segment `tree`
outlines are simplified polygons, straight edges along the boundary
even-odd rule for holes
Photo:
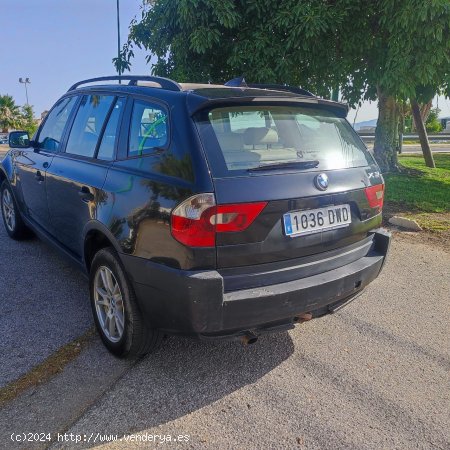
[[[427,102],[428,103],[423,104],[419,104],[420,110],[420,114],[423,122],[426,123],[432,107],[432,99]],[[413,132],[416,128],[414,121],[412,123],[412,130]]]
[[[429,168],[435,168],[435,164],[432,152],[430,146],[427,134],[428,131],[440,131],[442,127],[437,119],[438,113],[438,109],[432,112],[428,105],[432,102],[430,101],[425,104],[425,108],[421,108],[418,100],[415,98],[411,100],[411,107],[413,119],[421,144],[426,164]],[[427,119],[431,119],[429,123]]]
[[[8,95],[0,96],[0,128],[2,132],[7,133],[9,129],[20,128],[23,118],[20,111],[19,107],[15,103],[13,97]]]
[[[25,105],[21,108],[15,104],[13,97],[8,95],[0,96],[0,129],[5,133],[12,129],[21,129],[27,131],[31,137],[35,132],[38,126],[34,116],[33,107],[30,105]]]
[[[180,81],[222,82],[238,75],[244,75],[247,80],[301,85],[322,95],[328,95],[331,89],[340,88],[345,99],[353,106],[363,99],[379,99],[379,116],[374,150],[378,162],[384,171],[397,169],[396,141],[398,124],[397,101],[417,98],[416,87],[421,86],[432,86],[435,92],[441,88],[449,89],[450,57],[450,36],[449,32],[450,2],[446,0],[316,0],[283,0],[276,2],[269,0],[144,0],[141,20],[131,22],[129,38],[115,64],[123,71],[130,68],[134,45],[144,48],[157,58],[152,70],[154,74],[172,77]]]
[[[326,58],[310,58],[310,49],[314,46],[330,59],[333,55],[332,49],[320,34],[325,31],[332,37],[340,12],[326,5],[305,7],[306,2],[292,0],[280,3],[267,0],[238,1],[230,0],[184,0],[177,2],[166,0],[145,1],[141,21],[134,20],[130,26],[130,34],[119,59],[114,59],[116,66],[122,70],[129,70],[134,44],[149,51],[148,62],[153,55],[157,59],[151,73],[162,76],[169,76],[180,81],[223,82],[242,74],[251,82],[279,82],[305,85],[324,94],[329,95],[329,87],[336,84]],[[286,33],[290,10],[299,17],[300,24],[294,33]],[[304,62],[302,70],[298,70],[301,52]],[[291,57],[295,52],[297,59]]]
[[[438,118],[441,111],[440,109],[436,107],[430,110],[426,121],[426,128],[427,132],[436,133],[438,133],[442,131],[443,127],[441,123]]]
[[[30,136],[33,136],[36,131],[38,127],[37,123],[34,117],[34,113],[33,108],[31,105],[24,105],[22,108],[22,113],[21,111],[22,119],[21,128],[26,131],[27,131]]]
[[[346,55],[353,55],[354,63],[350,63],[349,78],[350,83],[343,82],[344,95],[353,101],[360,95],[360,90],[364,91],[364,98],[379,99],[379,113],[374,150],[377,161],[383,170],[395,170],[397,165],[397,156],[395,151],[397,138],[396,131],[398,117],[396,113],[398,101],[410,100],[412,105],[416,100],[426,104],[441,89],[448,89],[450,68],[450,2],[446,0],[383,0],[375,2],[354,2],[360,4],[366,3],[367,8],[364,14],[348,14],[343,24],[357,39],[343,35],[343,44],[349,46],[350,51],[345,51]],[[425,131],[422,135],[421,143],[427,163],[433,168],[432,157]],[[352,1],[338,1],[342,8],[345,2],[349,8]],[[415,122],[422,121],[420,114],[415,118]],[[353,78],[352,73],[358,76]]]
[[[419,103],[414,97],[411,101],[412,114],[422,148],[424,155],[425,161],[427,166],[431,168],[435,168],[434,159],[430,148],[426,129],[422,118]]]

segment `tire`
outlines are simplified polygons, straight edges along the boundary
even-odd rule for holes
[[[0,207],[5,228],[8,234],[12,239],[21,240],[29,237],[31,233],[30,231],[23,221],[15,200],[9,183],[5,179],[0,187]]]
[[[92,262],[89,281],[91,305],[96,327],[104,344],[109,351],[120,358],[130,358],[142,356],[158,348],[162,340],[163,334],[156,330],[152,330],[145,322],[139,309],[133,289],[116,252],[111,248],[104,248],[97,252]]]

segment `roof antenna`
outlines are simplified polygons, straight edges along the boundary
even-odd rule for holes
[[[241,76],[228,81],[223,85],[230,87],[248,87],[246,82],[244,78],[244,76]]]

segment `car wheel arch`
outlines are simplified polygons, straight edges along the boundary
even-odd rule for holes
[[[87,224],[84,230],[83,261],[87,271],[89,273],[92,261],[96,253],[103,248],[110,247],[114,249],[119,253],[121,253],[121,249],[111,232],[101,222],[93,221]]]
[[[10,181],[14,178],[15,169],[15,165],[9,152],[4,157],[2,161],[0,163],[0,180],[3,176],[4,178]]]
[[[0,186],[2,185],[5,180],[9,185],[11,194],[16,202],[21,213],[23,213],[21,206],[20,197],[20,193],[18,196],[18,193],[16,189],[17,187],[15,182],[15,178],[9,174],[7,170],[8,166],[5,167],[3,164],[5,160],[0,165]]]

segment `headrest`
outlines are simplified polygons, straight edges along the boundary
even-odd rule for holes
[[[245,130],[244,135],[244,144],[247,145],[273,144],[278,143],[278,133],[274,130],[269,128],[263,127],[252,127]]]

